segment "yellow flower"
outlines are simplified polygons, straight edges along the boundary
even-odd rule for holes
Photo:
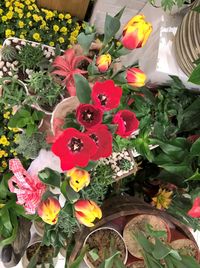
[[[173,191],[167,191],[164,189],[160,188],[158,192],[155,197],[152,198],[152,206],[153,204],[156,208],[161,210],[162,209],[167,209],[169,206],[171,202],[172,198]]]
[[[78,192],[85,187],[89,185],[90,181],[90,176],[89,174],[86,170],[78,168],[75,167],[67,172],[67,176],[71,177],[70,178],[70,182],[69,180],[70,185],[74,191]]]
[[[58,40],[60,44],[61,42],[61,44],[65,42],[64,38],[63,37],[59,37]]]
[[[37,41],[41,41],[41,38],[39,33],[34,33],[33,35],[33,39]]]
[[[3,12],[3,9],[0,9],[0,16]]]
[[[7,28],[5,32],[6,38],[8,38],[12,36],[12,30],[8,29]],[[6,114],[2,115],[4,116],[4,118],[8,119],[11,117],[6,117],[5,118]]]
[[[73,23],[72,22],[72,19],[68,19],[67,22],[69,24]]]
[[[30,12],[29,11],[26,15],[27,19],[28,18],[32,16]]]
[[[13,11],[14,7],[13,9],[13,6],[10,6],[9,9],[9,11]]]
[[[32,11],[33,10],[35,9],[31,6],[28,6],[28,10]]]
[[[21,39],[25,39],[25,36],[22,34],[20,34],[19,37]]]
[[[36,15],[38,14],[33,14],[33,17],[34,21],[38,22],[39,20],[40,22],[40,16]]]
[[[4,150],[0,150],[0,158],[2,158],[5,154],[6,152]]]
[[[7,7],[9,7],[11,4],[11,2],[7,1],[5,5]]]
[[[66,18],[67,20],[71,18],[71,15],[70,14],[66,14],[65,16],[65,20]]]
[[[55,14],[51,11],[48,11],[47,9],[46,16],[46,20],[51,19],[54,15]]]
[[[61,13],[58,15],[59,19],[63,20],[65,16],[63,16],[65,15]]]
[[[50,43],[49,41],[49,46],[53,46],[52,47],[55,45],[53,41],[51,41]]]
[[[22,19],[24,15],[22,14],[20,14],[18,15],[20,19]]]
[[[59,26],[57,25],[53,25],[53,30],[56,32],[60,31],[59,30]]]
[[[15,7],[19,7],[20,5],[21,4],[17,1],[15,1],[14,4]]]
[[[31,21],[29,21],[29,26],[33,27],[31,26],[33,26],[33,22]]]
[[[7,17],[6,16],[2,16],[1,20],[2,18],[2,22],[6,22],[7,21]]]
[[[62,28],[61,26],[60,32],[65,33],[69,30],[67,28],[63,26]]]
[[[2,161],[2,167],[5,168],[8,166],[6,162],[7,161]]]
[[[26,0],[25,3],[27,6],[31,4],[30,0]]]
[[[2,144],[3,146],[7,146],[11,143],[6,139],[8,138],[4,135],[2,135],[0,139],[0,144]]]
[[[4,113],[3,116],[5,119],[9,119],[10,117],[10,111],[8,111]],[[9,29],[5,30],[11,33],[13,31]]]
[[[24,22],[23,21],[19,21],[18,24],[19,28],[24,28]]]

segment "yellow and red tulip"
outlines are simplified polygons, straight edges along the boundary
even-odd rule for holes
[[[98,68],[99,72],[106,72],[110,66],[111,64],[112,58],[111,60],[111,55],[109,54],[102,54],[104,55],[99,55],[101,56],[97,57],[96,64]]]
[[[86,170],[78,168],[75,167],[67,172],[67,176],[71,177],[69,182],[71,187],[74,191],[78,192],[85,187],[89,185],[90,181],[90,176],[88,172]]]
[[[127,69],[126,74],[126,78],[127,82],[130,86],[137,87],[141,87],[145,85],[146,77],[145,73],[139,69],[134,67]]]
[[[124,47],[131,50],[137,48],[143,47],[148,39],[152,31],[152,24],[145,21],[145,16],[143,15],[137,15],[131,19],[126,25],[123,30],[123,34],[122,39],[121,41]]]
[[[45,200],[40,202],[40,203],[38,206],[37,211],[38,215],[42,218],[43,221],[51,225],[53,225],[57,223],[58,219],[58,215],[61,209],[61,208],[60,204],[58,200],[52,197],[50,197]]]
[[[89,200],[78,200],[75,204],[74,206],[75,210],[75,215],[78,221],[82,224],[88,227],[93,227],[94,225],[93,221],[94,222],[96,218],[101,219],[102,217],[102,212],[98,205],[93,201]]]

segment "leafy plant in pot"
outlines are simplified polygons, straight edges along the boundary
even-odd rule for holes
[[[38,130],[38,126],[40,123],[43,117],[43,112],[35,110],[33,108],[27,106],[20,108],[13,116],[9,121],[9,122],[8,126],[12,128],[23,128],[28,136],[30,136]]]
[[[169,268],[174,267],[179,268],[187,267],[194,268],[198,268],[200,267],[199,263],[195,260],[195,258],[185,252],[177,250],[173,246],[161,241],[162,233],[159,232],[161,231],[154,231],[153,229],[149,229],[149,234],[154,237],[156,243],[152,243],[142,232],[137,232],[133,233],[134,240],[135,238],[139,244],[141,248],[141,253],[144,259],[144,266],[142,267],[151,268],[163,268],[161,267]]]
[[[128,254],[126,246],[124,241],[120,233],[114,229],[110,227],[103,227],[95,230],[90,233],[86,238],[84,244],[88,247],[88,251],[85,256],[84,259],[89,268],[102,268],[106,267],[106,263],[110,263],[110,267],[115,268],[113,267],[117,267],[116,263],[122,265],[118,267],[126,267],[122,264],[125,264],[127,260]]]
[[[41,72],[36,72],[32,74],[30,80],[28,80],[28,88],[32,98],[31,98],[33,105],[43,111],[47,114],[51,114],[53,110],[57,103],[58,103],[62,100],[64,92],[63,88],[56,80],[55,82],[55,77],[54,77],[47,72],[45,70],[44,72],[40,71]]]
[[[170,242],[171,236],[170,230],[167,223],[161,218],[154,215],[152,215],[142,214],[135,217],[127,223],[124,229],[123,233],[123,237],[127,246],[129,252],[135,257],[140,259],[143,258],[141,252],[141,248],[137,241],[132,235],[132,233],[139,232],[144,233],[146,237],[147,236],[148,236],[150,241],[154,242],[155,241],[153,236],[149,234],[149,230],[153,228],[153,230],[158,231],[160,231],[163,236],[160,238],[166,242]],[[146,227],[148,226],[149,228]]]
[[[12,77],[13,78],[7,77],[5,77],[0,79],[1,95],[0,102],[4,104],[12,107],[14,106],[18,106],[22,104],[26,101],[28,92],[25,84],[21,81]]]

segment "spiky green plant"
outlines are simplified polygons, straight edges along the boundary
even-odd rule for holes
[[[4,46],[3,48],[2,46],[1,52],[1,56],[3,61],[7,62],[11,62],[17,59],[17,49],[16,51],[15,47],[11,46]]]

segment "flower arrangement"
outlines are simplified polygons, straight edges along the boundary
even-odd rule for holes
[[[104,216],[100,206],[110,190],[119,193],[124,192],[129,185],[128,193],[134,190],[134,195],[144,195],[148,203],[162,210],[166,210],[191,227],[200,225],[189,216],[198,217],[197,209],[199,204],[198,193],[194,191],[196,183],[199,179],[199,163],[198,159],[199,147],[199,95],[189,92],[177,77],[173,77],[171,84],[155,87],[144,87],[148,77],[134,63],[129,66],[123,66],[119,57],[145,45],[152,30],[151,24],[145,20],[144,15],[138,15],[131,19],[124,27],[119,40],[115,36],[120,28],[120,20],[123,10],[118,13],[113,17],[107,14],[105,22],[105,35],[99,36],[93,26],[86,25],[84,31],[77,36],[78,44],[64,51],[54,51],[50,61],[48,57],[41,61],[42,56],[23,81],[28,92],[16,111],[16,102],[8,102],[9,109],[14,109],[15,113],[8,124],[23,129],[23,133],[19,133],[17,150],[18,158],[10,159],[9,168],[12,175],[8,180],[9,191],[14,194],[17,202],[29,217],[44,221],[44,233],[42,245],[53,246],[56,250],[64,247],[67,251],[75,242],[74,234],[83,229],[83,224],[87,227],[93,227],[97,221]],[[131,170],[134,160],[126,157],[130,150],[136,150],[141,155],[130,181],[111,187],[116,181],[113,175],[113,167],[117,163],[118,169]],[[47,112],[40,107],[41,99],[53,102],[52,110]],[[27,47],[34,53],[43,48],[35,44]],[[4,92],[5,81],[9,78],[5,77],[0,81]],[[152,152],[149,145],[160,145],[157,149]],[[187,206],[180,208],[183,200],[187,199]],[[25,70],[30,60],[25,57]],[[19,63],[20,57],[21,47],[17,53]],[[184,185],[191,181],[186,191]],[[26,161],[27,155],[34,159]],[[147,174],[150,165],[152,174]],[[194,198],[194,208],[190,208]],[[41,125],[36,124],[42,119]],[[119,152],[125,155],[119,157]],[[17,65],[18,70],[23,66]],[[186,192],[190,198],[185,197]],[[2,94],[2,99],[7,100]],[[11,63],[16,60],[12,58]]]
[[[38,8],[35,0],[23,0],[15,1],[3,0],[0,4],[1,26],[1,37],[0,42],[3,43],[4,38],[7,38],[15,36],[21,38],[44,43],[51,46],[56,46],[54,45],[59,43],[60,47],[66,48],[71,45],[75,43],[82,26],[78,22],[76,18],[71,17],[71,15],[67,13],[66,14],[55,11],[48,10],[43,8]]]

